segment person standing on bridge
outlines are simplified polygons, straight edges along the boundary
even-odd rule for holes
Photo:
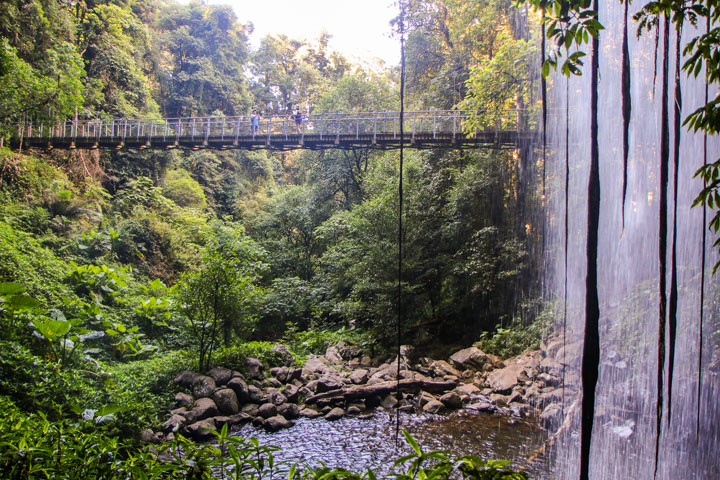
[[[257,110],[253,110],[251,116],[250,115],[251,127],[251,131],[253,136],[254,136],[258,133],[259,127],[259,122],[260,116]]]
[[[293,115],[294,120],[295,120],[297,131],[298,134],[300,134],[302,130],[302,126],[303,116],[299,106],[296,106]]]

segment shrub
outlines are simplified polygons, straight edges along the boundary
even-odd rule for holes
[[[189,173],[184,169],[168,170],[165,180],[165,185],[162,191],[164,196],[172,200],[179,206],[200,209],[205,209],[207,206],[207,201],[203,190],[199,183],[191,177]]]
[[[244,368],[245,360],[249,357],[259,359],[271,367],[282,366],[284,362],[282,355],[278,352],[272,350],[278,343],[263,341],[251,341],[220,349],[213,360],[213,365],[229,368],[242,371]],[[297,365],[301,365],[304,361],[304,356],[299,355],[290,349],[293,359]]]
[[[553,325],[553,319],[549,309],[538,315],[534,322],[528,325],[524,325],[522,321],[516,317],[511,324],[504,328],[498,327],[494,333],[484,332],[481,336],[479,341],[474,344],[486,353],[493,354],[505,359],[514,356],[518,355],[529,349],[539,349],[541,340],[548,335]]]

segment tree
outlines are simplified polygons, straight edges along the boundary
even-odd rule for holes
[[[161,34],[159,40],[167,53],[161,63],[168,66],[160,70],[161,84],[161,102],[165,116],[206,116],[217,111],[229,116],[244,114],[251,104],[244,68],[249,59],[248,26],[239,24],[231,6],[213,6],[194,1],[184,6],[173,3],[160,13],[157,27]]]
[[[0,3],[0,92],[0,123],[8,126],[31,120],[37,128],[41,123],[46,127],[57,120],[63,120],[82,105],[83,95],[82,78],[84,74],[82,61],[73,44],[74,24],[72,17],[61,1],[53,0],[35,0],[28,2],[13,0]],[[6,126],[4,133],[9,133]]]
[[[205,370],[210,364],[213,353],[221,339],[221,334],[225,345],[229,346],[233,335],[241,339],[246,338],[253,332],[255,320],[253,304],[260,291],[257,281],[265,266],[262,260],[264,253],[250,237],[246,236],[243,228],[217,224],[215,226],[216,237],[206,248],[202,266],[198,271],[186,273],[179,284],[178,293],[178,308],[187,320],[186,328],[192,342],[197,350],[200,370]]]

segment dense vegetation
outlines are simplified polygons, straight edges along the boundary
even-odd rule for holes
[[[397,279],[398,154],[394,152],[360,151],[291,152],[223,151],[14,152],[0,146],[0,404],[7,413],[0,424],[4,443],[52,450],[49,439],[78,438],[69,449],[83,453],[85,436],[101,438],[94,460],[121,456],[134,476],[133,463],[151,460],[131,447],[140,429],[156,423],[169,404],[174,373],[188,366],[204,370],[220,363],[238,369],[247,355],[271,361],[273,341],[287,344],[298,360],[343,338],[366,346],[373,355],[388,355],[394,343]],[[248,41],[253,26],[239,24],[231,7],[138,0],[91,1],[11,0],[0,3],[0,136],[7,136],[18,122],[47,123],[76,116],[101,118],[247,114],[253,108],[280,114],[297,105],[310,112],[398,109],[398,70],[362,67],[329,50],[326,35],[311,42],[270,35],[254,50]],[[525,146],[517,152],[499,150],[407,152],[405,165],[404,274],[405,318],[402,342],[435,348],[469,344],[501,326],[525,327],[534,320],[532,260],[540,227],[526,221],[535,196],[528,186],[534,171],[531,153]],[[408,1],[408,108],[464,108],[478,112],[468,129],[509,121],[503,110],[520,108],[514,122],[530,122],[537,101],[527,83],[533,79],[532,58],[536,51],[526,21],[508,1],[432,1]],[[24,453],[3,447],[0,469],[22,478],[42,475],[12,464]],[[108,466],[101,462],[87,470],[93,476]],[[37,431],[53,433],[38,439]]]

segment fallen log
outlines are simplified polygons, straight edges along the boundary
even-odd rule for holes
[[[394,392],[398,389],[398,385],[396,381],[388,381],[369,385],[358,385],[345,387],[314,395],[306,399],[305,404],[311,404],[323,399],[343,397],[347,401],[362,399],[376,395],[383,395]],[[399,383],[399,389],[406,392],[411,391],[415,392],[423,390],[430,392],[443,392],[454,388],[459,384],[455,381],[410,380],[401,380]]]

